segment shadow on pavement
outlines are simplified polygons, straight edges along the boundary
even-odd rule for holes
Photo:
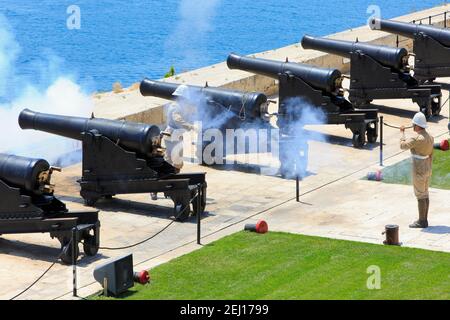
[[[0,238],[0,254],[11,255],[28,259],[33,261],[37,260],[51,263],[55,261],[62,251],[58,248],[41,245],[25,242],[18,240],[9,240],[4,238]],[[100,253],[93,257],[86,256],[83,252],[82,245],[80,245],[80,255],[79,259],[76,264],[82,267],[87,266],[90,264],[99,260],[107,259],[110,257],[105,256]],[[59,260],[58,263],[62,265],[66,265]],[[56,239],[55,241],[57,244],[58,242]]]
[[[422,232],[434,234],[450,234],[450,227],[448,226],[430,226],[427,228],[422,230]]]

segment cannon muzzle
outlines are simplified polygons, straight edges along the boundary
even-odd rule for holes
[[[179,86],[179,84],[165,82],[159,81],[155,81],[148,79],[144,79],[140,84],[140,92],[142,96],[153,96],[169,100],[175,100],[176,97],[173,94]]]
[[[386,32],[403,36],[407,38],[414,39],[416,35],[421,34],[432,38],[440,43],[445,46],[450,46],[450,30],[427,25],[422,25],[411,23],[400,22],[396,21],[373,18],[369,24],[371,29],[384,31]]]
[[[238,69],[277,79],[280,74],[290,74],[300,78],[313,87],[328,92],[333,92],[341,88],[341,72],[336,69],[319,68],[314,66],[298,63],[282,62],[265,59],[245,57],[234,54],[230,54],[227,60],[227,64],[230,69]]]
[[[32,129],[49,133],[81,141],[83,137],[82,133],[93,132],[98,133],[106,137],[115,142],[128,151],[135,152],[145,157],[151,157],[155,151],[155,147],[159,142],[160,134],[160,130],[156,125],[152,125],[140,123],[127,122],[123,120],[112,120],[96,118],[88,118],[65,116],[40,113],[25,108],[19,115],[19,124],[22,129]]]
[[[53,193],[53,187],[50,183],[50,180],[52,169],[46,160],[22,157],[5,154],[0,154],[0,180],[1,180],[7,183],[11,186],[37,194],[46,193]]]
[[[185,97],[186,99],[193,98],[193,103],[199,103],[202,101],[217,106],[221,106],[239,116],[245,114],[246,118],[254,119],[263,118],[267,112],[267,108],[268,100],[265,94],[257,92],[251,92],[247,93],[235,90],[205,86],[206,87],[187,85],[188,91]],[[145,79],[140,83],[140,91],[143,96],[153,96],[174,101],[179,97],[172,95],[181,84],[168,83],[160,81],[156,81]]]
[[[348,58],[350,58],[352,53],[359,52],[368,56],[385,66],[397,69],[405,69],[408,62],[408,51],[403,48],[397,48],[379,45],[375,45],[366,43],[337,40],[325,38],[318,38],[306,35],[305,35],[301,42],[303,49],[312,49]]]

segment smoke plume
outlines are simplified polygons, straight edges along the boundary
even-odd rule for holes
[[[245,160],[244,165],[261,169],[261,174],[273,175],[273,158],[279,158],[281,165],[280,171],[286,178],[306,177],[308,169],[316,170],[325,162],[318,158],[324,158],[315,152],[311,154],[309,150],[309,141],[326,142],[326,136],[318,131],[305,129],[306,126],[324,125],[328,122],[323,110],[312,105],[303,99],[299,98],[293,98],[285,101],[284,106],[287,116],[284,123],[280,120],[281,127],[279,131],[268,124],[261,121],[242,121],[234,122],[239,118],[235,114],[223,107],[215,104],[197,88],[187,87],[183,92],[183,96],[177,99],[177,107],[182,115],[183,120],[191,124],[196,124],[201,136],[191,137],[191,141],[196,140],[197,151],[202,145],[205,149],[202,156],[203,161],[209,164],[222,164],[224,146],[226,146],[226,154],[229,156],[241,154],[246,156],[239,158]],[[257,164],[248,162],[247,153],[258,155],[260,152],[267,155],[267,151],[272,153],[272,158],[257,156]],[[185,154],[193,154],[192,144],[185,143]],[[226,165],[232,165],[236,164],[234,159],[226,158]],[[277,134],[281,133],[280,139]],[[170,126],[170,116],[168,125]],[[274,132],[278,136],[273,136]]]
[[[298,176],[302,178],[307,175],[308,168],[311,168],[311,163],[317,162],[313,158],[312,154],[309,150],[309,142],[312,141],[326,142],[326,136],[318,131],[310,130],[305,130],[305,126],[323,125],[327,123],[327,119],[325,114],[322,109],[318,108],[301,98],[292,98],[285,101],[286,114],[291,115],[285,128],[280,128],[282,135],[280,139],[280,160],[283,173],[286,177],[291,178]]]
[[[176,104],[170,104],[166,110],[167,125],[178,132],[172,132],[172,140],[177,140],[183,136],[184,138],[184,154],[189,156],[197,160],[200,160],[199,156],[205,160],[199,153],[204,143],[213,142],[209,139],[203,140],[208,134],[204,132],[214,132],[216,137],[218,132],[221,136],[221,130],[226,128],[230,120],[237,117],[233,113],[222,106],[209,99],[199,88],[193,87],[186,87],[181,96],[176,99]],[[182,119],[181,120],[191,125],[195,126],[196,132],[192,131],[188,133],[184,131],[187,128],[179,128],[179,124],[175,123],[173,116],[174,111],[178,112]],[[223,145],[223,137],[221,137],[220,145]],[[178,149],[173,152],[176,154],[180,151]],[[208,163],[215,162],[212,158]],[[173,158],[178,157],[175,154]]]
[[[183,56],[180,62],[182,69],[190,68],[194,62],[203,57],[207,54],[206,49],[207,34],[213,30],[213,24],[211,23],[214,18],[217,8],[222,0],[210,0],[206,1],[190,0],[181,0],[178,11],[179,21],[171,34],[168,38],[165,44],[166,50]]]
[[[5,18],[0,15],[0,126],[2,130],[0,136],[0,152],[10,153],[23,156],[44,158],[56,165],[64,165],[71,162],[69,154],[78,160],[80,155],[76,153],[80,148],[80,143],[67,139],[32,130],[22,131],[18,124],[18,115],[25,107],[40,112],[77,116],[88,116],[93,109],[93,104],[91,99],[70,77],[59,70],[61,59],[54,56],[50,56],[36,64],[36,82],[30,84],[25,78],[20,76],[20,66],[18,62],[20,51],[20,46],[15,39],[14,35]]]
[[[14,62],[19,54],[20,48],[16,42],[15,43],[14,37],[11,32],[11,28],[7,22],[5,17],[0,14],[0,99],[8,95],[8,84],[14,76]]]

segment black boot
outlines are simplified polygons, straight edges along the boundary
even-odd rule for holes
[[[426,228],[428,227],[427,214],[428,207],[427,200],[429,199],[419,199],[418,202],[419,216],[419,220],[415,221],[414,223],[409,225],[410,228]]]

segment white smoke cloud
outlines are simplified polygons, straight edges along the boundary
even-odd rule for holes
[[[205,53],[205,42],[207,33],[214,30],[212,22],[221,0],[209,0],[205,1],[191,0],[181,0],[178,11],[180,17],[178,23],[165,43],[165,49],[168,51],[183,55],[183,58],[181,62],[185,67],[189,67],[192,62]]]
[[[232,112],[228,110],[223,106],[211,100],[199,89],[195,87],[188,87],[183,93],[183,97],[178,98],[176,102],[183,113],[186,120],[191,123],[201,121],[203,129],[218,129],[229,123],[227,122],[235,116]]]
[[[220,135],[222,138],[222,130],[226,129],[228,123],[231,119],[236,118],[234,114],[223,106],[213,102],[198,88],[188,86],[183,92],[183,96],[177,98],[175,103],[169,105],[166,111],[167,124],[168,128],[175,129],[172,133],[172,143],[182,137],[185,142],[183,153],[193,158],[200,156],[198,152],[202,146],[207,131]],[[185,129],[178,128],[180,123],[175,123],[173,116],[173,112],[177,112],[181,116],[183,121],[195,127],[196,132],[185,132]],[[215,156],[202,154],[201,158],[210,164],[215,163],[220,163],[221,160],[217,160]],[[181,145],[180,143],[179,147],[173,150],[172,159],[179,158]],[[205,144],[211,144],[210,139],[206,139]],[[220,141],[220,144],[223,148],[223,141]],[[203,136],[199,136],[196,134],[203,134]]]
[[[27,131],[21,130],[18,124],[18,115],[25,107],[39,112],[78,116],[88,116],[93,109],[93,103],[91,98],[83,92],[81,87],[74,82],[69,76],[63,75],[59,68],[61,59],[52,55],[48,56],[37,64],[36,77],[37,83],[27,83],[16,74],[21,68],[17,63],[17,59],[20,52],[20,47],[5,18],[0,15],[0,146],[0,152],[4,152],[24,156],[44,158],[55,164],[62,165],[71,161],[67,157],[80,149],[80,142],[32,130]],[[41,89],[49,80],[53,82],[44,89]],[[10,92],[12,85],[16,88],[15,93]],[[20,91],[17,91],[17,83],[20,83]],[[62,156],[65,161],[60,161]]]
[[[287,114],[293,115],[293,119],[287,124],[287,130],[280,127],[282,134],[286,133],[280,141],[280,159],[284,175],[289,178],[293,178],[297,176],[301,177],[305,177],[312,164],[316,166],[315,169],[317,169],[317,162],[313,157],[309,149],[310,148],[309,141],[327,142],[326,135],[318,131],[312,130],[305,130],[305,126],[323,125],[327,123],[327,118],[322,109],[314,106],[303,99],[299,98],[292,98],[285,101]],[[282,141],[286,144],[284,147]]]
[[[0,14],[0,97],[3,97],[7,95],[7,89],[9,81],[14,77],[14,63],[20,51],[20,47],[19,46],[14,39],[14,35],[12,34],[11,29],[5,17]]]
[[[196,125],[202,135],[195,143],[196,148],[206,147],[201,158],[208,164],[222,164],[223,147],[226,146],[226,152],[227,156],[238,155],[245,155],[239,159],[244,161],[239,163],[251,167],[260,168],[262,174],[271,175],[276,174],[273,170],[274,159],[267,157],[256,157],[257,163],[250,162],[246,154],[267,153],[270,148],[273,157],[279,158],[282,166],[281,172],[286,178],[304,177],[312,170],[319,170],[324,163],[323,156],[309,150],[311,141],[318,142],[327,142],[326,134],[314,130],[314,126],[327,124],[327,117],[322,109],[314,106],[300,98],[292,98],[285,101],[285,111],[288,115],[288,122],[278,130],[260,122],[242,122],[237,128],[233,125],[229,127],[231,121],[237,116],[223,107],[217,107],[197,88],[187,87],[182,98],[177,99],[176,103],[184,121]],[[195,153],[191,145],[192,136],[184,146],[184,155],[191,155]],[[226,158],[226,165],[236,165],[235,158]],[[179,149],[175,149],[172,158],[179,157]],[[280,139],[273,136],[273,132],[283,134]],[[173,136],[180,137],[184,134],[179,133]],[[172,125],[168,116],[168,126]],[[167,110],[173,110],[174,104]],[[304,128],[312,126],[313,130]]]

